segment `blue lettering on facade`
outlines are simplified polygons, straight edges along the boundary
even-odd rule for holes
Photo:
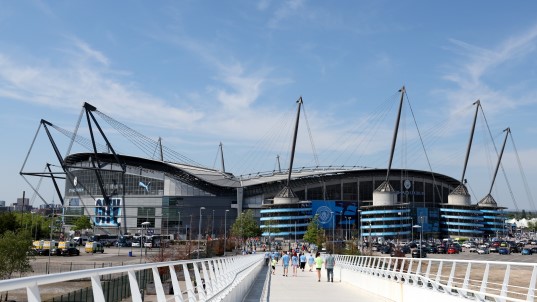
[[[109,198],[110,202],[108,205],[105,203],[103,198],[99,198],[95,200],[95,216],[94,221],[95,225],[100,226],[118,226],[121,221],[121,202],[122,202],[121,198]]]

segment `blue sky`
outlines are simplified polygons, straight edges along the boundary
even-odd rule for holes
[[[322,1],[265,1],[1,1],[0,22],[0,118],[2,145],[0,184],[0,199],[10,204],[24,192],[32,197],[31,188],[19,174],[40,120],[44,119],[73,132],[83,103],[87,101],[106,114],[151,138],[161,137],[166,146],[208,167],[220,168],[217,159],[218,143],[223,142],[227,171],[237,175],[276,169],[276,155],[281,155],[281,167],[287,167],[296,100],[302,95],[306,113],[301,120],[295,167],[321,165],[354,165],[385,168],[388,160],[399,90],[405,84],[407,95],[393,168],[432,170],[460,179],[474,109],[471,103],[480,98],[491,135],[480,117],[466,177],[475,203],[488,193],[497,158],[492,141],[500,148],[504,128],[511,127],[512,132],[492,194],[501,206],[536,211],[532,202],[537,178],[536,118],[537,110],[537,3],[530,1],[511,3],[483,1],[367,1],[342,1],[335,5]],[[44,133],[40,132],[24,171],[42,171],[46,162],[57,163]],[[122,154],[138,154],[136,149],[105,127],[117,148]],[[50,181],[43,181],[40,187],[41,195],[49,201],[53,198]],[[82,123],[79,134],[88,137],[87,129]],[[57,140],[64,153],[69,143]],[[35,187],[38,179],[29,178]]]

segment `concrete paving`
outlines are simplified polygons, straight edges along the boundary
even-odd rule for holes
[[[282,275],[283,269],[281,265],[276,268],[276,274],[271,276],[270,286],[268,296],[268,301],[309,301],[345,301],[376,302],[383,301],[387,302],[392,301],[371,293],[363,291],[344,282],[340,282],[339,276],[335,276],[334,282],[327,282],[326,270],[322,268],[321,275],[321,282],[317,282],[317,276],[316,272],[309,272],[306,268],[305,272],[299,271],[296,277],[292,277],[290,273],[288,277]]]

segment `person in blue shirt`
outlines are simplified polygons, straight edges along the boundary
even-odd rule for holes
[[[284,252],[284,255],[282,256],[283,274],[283,276],[288,276],[288,269],[290,260],[290,256],[286,253],[288,252]]]
[[[314,256],[313,258],[312,254],[309,254],[308,260],[309,268],[309,272],[312,272],[312,270],[314,266]]]
[[[299,265],[299,259],[296,252],[295,252],[291,258],[292,265],[293,271],[293,276],[297,277],[297,269]]]
[[[306,255],[303,253],[301,253],[299,258],[300,262],[300,270],[301,268],[302,272],[304,272],[306,263]]]

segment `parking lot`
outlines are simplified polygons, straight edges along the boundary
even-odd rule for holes
[[[501,255],[497,253],[483,254],[472,253],[464,250],[468,250],[464,248],[462,253],[456,254],[427,254],[427,258],[437,259],[460,260],[488,261],[513,262],[533,263],[537,263],[537,254],[529,255],[523,255],[519,253],[514,253],[507,255]],[[406,255],[406,257],[410,257],[410,255]]]
[[[78,262],[121,263],[140,263],[140,253],[142,250],[143,257],[142,261],[145,261],[145,257],[149,258],[155,255],[159,252],[159,249],[131,248],[125,247],[121,248],[115,247],[105,247],[103,253],[87,253],[84,251],[84,247],[79,247],[80,252],[80,256],[35,256],[35,260],[31,261],[37,263],[45,263],[50,261],[52,263]]]

